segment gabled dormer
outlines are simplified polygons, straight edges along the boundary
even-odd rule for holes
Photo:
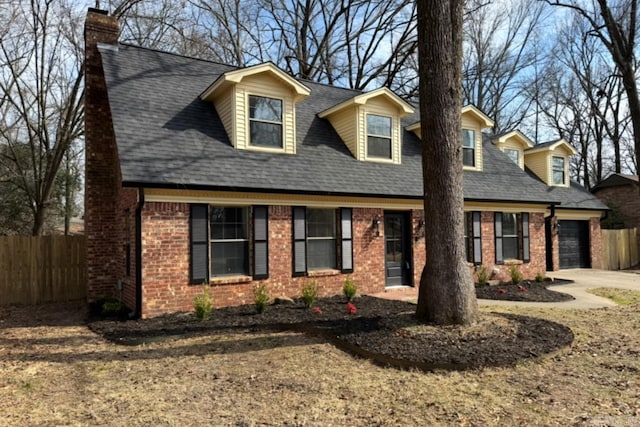
[[[480,110],[472,105],[469,105],[462,108],[461,113],[461,123],[462,133],[461,137],[463,152],[463,170],[469,170],[482,171],[483,167],[482,142],[482,131],[487,128],[494,127],[494,122]],[[407,130],[413,132],[422,140],[420,121],[407,127]]]
[[[295,105],[301,100],[309,96],[311,90],[270,62],[224,73],[200,95],[200,99],[213,102],[233,146],[238,149],[295,154],[296,150]]]
[[[413,107],[387,88],[380,88],[351,98],[318,114],[319,118],[326,118],[331,124],[356,159],[363,161],[368,161],[401,164],[402,142],[400,122],[401,118],[414,113]]]
[[[494,122],[480,110],[472,105],[469,105],[462,108],[461,115],[462,138],[463,160],[463,169],[468,170],[482,171],[483,167],[482,132],[483,130],[494,126]]]
[[[530,170],[549,186],[560,186],[569,187],[570,183],[569,174],[569,157],[577,153],[575,149],[563,139],[537,144],[525,151],[525,166]]]
[[[512,131],[496,137],[492,140],[493,144],[500,150],[505,153],[508,157],[522,169],[524,170],[525,165],[524,160],[524,154],[525,150],[532,148],[534,145],[527,137],[518,130]]]

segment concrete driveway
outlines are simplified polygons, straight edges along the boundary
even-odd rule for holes
[[[553,303],[519,302],[490,300],[478,300],[479,304],[486,305],[501,305],[535,307],[552,307],[578,309],[598,308],[615,306],[616,304],[609,299],[596,296],[587,292],[588,289],[603,288],[619,288],[640,291],[640,271],[614,271],[591,269],[568,269],[555,272],[548,272],[547,276],[555,278],[572,280],[576,283],[556,286],[549,286],[550,289],[570,294],[576,298],[572,301]]]

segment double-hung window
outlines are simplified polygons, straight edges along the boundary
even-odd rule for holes
[[[249,95],[249,116],[250,138],[250,145],[255,147],[276,148],[280,149],[283,148],[283,100],[259,96]]]
[[[269,277],[268,218],[268,206],[239,207],[213,206],[202,204],[192,204],[190,210],[190,283],[195,284],[200,284],[208,281],[212,278],[220,277],[253,275],[254,279],[260,279]]]
[[[565,185],[565,159],[562,157],[552,156],[552,163],[553,185]]]
[[[336,269],[336,211],[333,209],[307,209],[307,270]]]
[[[505,153],[515,164],[519,165],[519,150],[511,149],[505,149]]]
[[[478,264],[482,263],[481,220],[481,213],[477,211],[472,212],[465,212],[464,217],[464,241],[467,261],[471,263]]]
[[[368,114],[367,116],[367,156],[384,159],[392,159],[392,121],[391,117]]]
[[[315,270],[340,269],[344,273],[353,272],[352,208],[330,209],[307,208],[302,206],[295,206],[292,213],[293,221],[293,274],[297,276],[304,275]]]
[[[502,213],[503,249],[503,255],[504,259],[518,259],[518,240],[517,221],[517,217],[515,213]]]
[[[470,129],[463,129],[462,132],[463,163],[464,166],[475,167],[475,142],[476,138],[475,135],[475,131]]]
[[[496,263],[501,264],[506,260],[521,260],[525,262],[530,262],[529,213],[524,212],[518,214],[514,213],[494,212],[494,219]]]
[[[240,207],[222,207],[212,206],[210,210],[211,256],[211,273],[212,277],[230,275],[249,275],[249,239],[248,216],[248,208]]]

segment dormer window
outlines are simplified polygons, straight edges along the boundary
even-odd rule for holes
[[[249,95],[249,103],[250,145],[257,147],[276,148],[281,149],[283,145],[282,118],[282,100],[254,95]]]
[[[368,114],[367,117],[367,157],[373,157],[385,159],[392,159],[392,121],[391,117]]]
[[[476,144],[475,131],[468,129],[463,129],[462,131],[463,135],[462,139],[463,151],[463,166],[475,167],[475,154]]]
[[[402,154],[402,134],[400,126],[401,118],[414,113],[414,108],[387,88],[382,88],[357,95],[317,114],[319,118],[328,120],[352,154],[357,160],[384,163],[401,164]]]
[[[565,185],[565,159],[562,157],[552,156],[552,163],[553,185]]]
[[[518,165],[520,165],[519,156],[520,158],[519,152],[520,154],[519,150],[513,149],[505,149],[504,151],[511,160]]]
[[[272,153],[295,154],[297,145],[295,112],[296,104],[310,95],[311,90],[270,62],[249,67],[233,70],[223,74],[200,95],[201,99],[212,102],[225,129],[231,145],[237,149]]]

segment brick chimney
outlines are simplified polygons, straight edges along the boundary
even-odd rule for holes
[[[87,300],[91,302],[102,296],[117,296],[117,281],[119,256],[117,211],[116,207],[121,186],[119,163],[101,56],[97,44],[117,44],[119,29],[118,20],[105,11],[89,8],[86,18],[84,31],[85,43],[85,92],[84,96],[85,120],[85,227],[87,250]]]

